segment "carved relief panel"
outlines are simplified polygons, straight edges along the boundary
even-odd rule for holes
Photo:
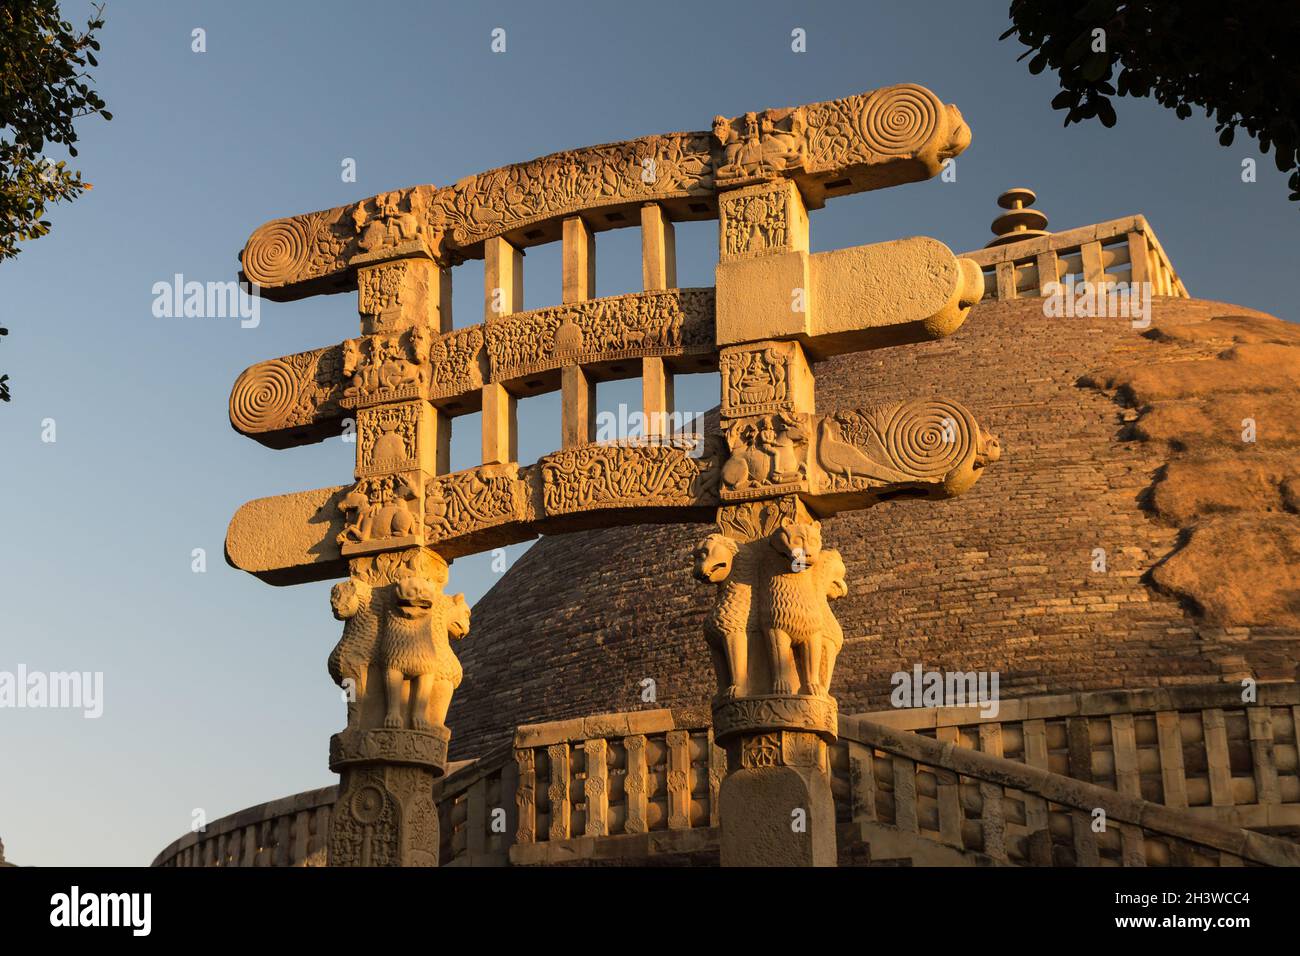
[[[427,485],[424,506],[424,522],[430,544],[455,536],[464,535],[515,520],[530,520],[529,485],[520,479],[518,466],[513,464],[496,464],[483,466],[430,480]]]
[[[766,497],[808,490],[808,470],[809,448],[813,433],[813,417],[805,414],[777,412],[770,415],[734,419],[725,424],[725,433],[729,454],[721,469],[721,496],[724,501]]]
[[[771,412],[812,412],[814,404],[814,385],[813,376],[801,345],[793,341],[767,341],[749,345],[724,348],[719,356],[722,394],[721,413],[724,418],[753,416]]]
[[[368,405],[424,397],[429,379],[429,360],[432,344],[432,334],[428,328],[420,326],[404,332],[370,336],[345,341],[342,346],[342,374],[347,382],[340,404],[347,408],[356,408]]]
[[[786,179],[722,193],[719,198],[719,216],[720,254],[723,259],[742,258],[808,249],[808,224],[807,213],[796,184]]]
[[[418,546],[424,544],[422,506],[423,479],[418,471],[363,477],[339,502],[338,507],[345,517],[344,529],[337,536],[340,552],[345,556]]]
[[[420,468],[422,448],[427,453],[433,440],[431,422],[432,410],[424,401],[411,401],[360,408],[357,414],[357,459],[356,474],[358,478]]]

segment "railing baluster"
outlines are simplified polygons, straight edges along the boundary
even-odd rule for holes
[[[959,848],[964,846],[962,831],[963,814],[960,802],[960,775],[936,766],[934,770],[937,781],[937,796],[941,842]],[[936,729],[936,739],[946,743],[960,744],[960,730],[954,726],[943,726]]]
[[[1001,262],[996,265],[997,298],[1003,301],[1017,298],[1017,264],[1013,262]]]
[[[1145,235],[1137,232],[1129,232],[1126,237],[1130,262],[1130,285],[1135,286],[1150,281],[1149,252]]]
[[[1202,711],[1202,721],[1212,806],[1230,806],[1234,804],[1224,713],[1221,709],[1213,708]]]
[[[1163,792],[1163,801],[1168,807],[1183,808],[1188,806],[1181,734],[1181,717],[1179,711],[1161,711],[1156,714]]]
[[[895,756],[892,761],[894,774],[895,826],[903,832],[918,833],[915,770],[915,764],[911,759]]]
[[[981,825],[985,854],[995,860],[1007,861],[1008,857],[1005,842],[1005,809],[1003,803],[1004,790],[1001,785],[990,782],[981,782],[979,786],[982,801]]]
[[[533,844],[536,840],[536,769],[535,754],[532,748],[522,748],[515,751],[518,779],[515,797],[517,809],[517,820],[515,842],[519,844]]]
[[[673,730],[666,733],[666,738],[668,749],[668,771],[667,778],[669,829],[690,829],[690,767],[689,732],[684,730]]]
[[[1105,279],[1104,267],[1102,259],[1102,248],[1100,242],[1093,241],[1081,244],[1080,251],[1084,274],[1084,281],[1094,286],[1102,283]]]
[[[1280,792],[1278,778],[1273,756],[1272,709],[1266,705],[1255,704],[1246,706],[1249,729],[1253,769],[1256,788],[1256,802],[1262,804],[1276,804],[1280,802]]]
[[[608,779],[607,742],[600,738],[585,740],[583,747],[585,756],[586,772],[584,788],[584,797],[586,805],[586,834],[590,836],[608,836]]]
[[[1037,795],[1025,793],[1024,797],[1026,828],[1029,834],[1029,853],[1031,864],[1043,866],[1052,866],[1052,844],[1047,802]],[[1023,721],[1024,752],[1026,765],[1044,771],[1049,770],[1048,748],[1045,721],[1040,718]]]
[[[570,759],[568,742],[563,742],[550,745],[547,749],[550,768],[550,784],[548,790],[548,797],[550,805],[550,820],[548,839],[552,841],[567,840],[571,835]]]
[[[713,730],[711,725],[708,730],[709,762],[709,805],[710,809],[709,826],[714,827],[720,826],[720,815],[719,800],[721,783],[727,772],[727,752],[714,741]]]
[[[1051,250],[1036,255],[1039,295],[1051,294],[1051,286],[1059,284],[1059,264],[1056,252]]]
[[[486,852],[487,818],[486,779],[481,777],[471,785],[466,794],[466,849],[469,854],[481,854]]]
[[[625,790],[627,805],[627,812],[624,829],[629,833],[643,833],[648,831],[648,774],[645,735],[638,734],[625,737],[626,765]]]
[[[854,822],[875,822],[878,818],[876,802],[876,783],[874,765],[874,755],[872,749],[853,742],[848,742],[851,795],[851,811]]]
[[[1110,719],[1117,791],[1127,796],[1141,798],[1141,786],[1137,752],[1135,722],[1132,714],[1113,714]],[[1122,866],[1145,866],[1145,855],[1142,834],[1139,828],[1126,824],[1113,823],[1120,835]]]

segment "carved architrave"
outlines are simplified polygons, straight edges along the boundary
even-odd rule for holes
[[[887,403],[834,414],[818,419],[814,457],[814,493],[831,494],[886,488],[893,490],[911,487],[946,496],[962,491],[975,481],[978,471],[1001,455],[997,438],[983,432],[971,413],[958,403],[939,399]]]
[[[772,412],[812,412],[814,397],[813,377],[801,344],[793,341],[766,341],[750,345],[729,347],[721,350],[719,362],[722,394],[721,415],[725,418],[754,416]]]
[[[546,516],[558,516],[594,510],[678,505],[701,506],[716,503],[717,460],[708,456],[692,457],[687,448],[665,443],[639,446],[589,445],[558,451],[538,461],[542,479],[542,503]]]
[[[600,206],[707,194],[712,186],[712,161],[708,133],[695,132],[669,134],[563,152],[473,176],[435,194],[430,213],[430,220],[446,223],[455,245],[465,247],[522,226]]]
[[[725,501],[770,497],[808,490],[808,452],[813,433],[812,415],[778,412],[773,414],[732,420],[726,423],[725,432],[729,455],[721,469],[721,497]]]
[[[418,186],[376,196],[351,205],[268,222],[253,233],[242,252],[243,274],[275,300],[338,289],[326,280],[368,262],[420,254],[432,256],[443,266],[480,254],[483,240],[595,208],[713,196],[717,187],[733,187],[776,177],[794,178],[817,196],[842,195],[924,179],[937,174],[944,160],[961,152],[970,143],[970,132],[957,109],[921,86],[901,84],[841,99],[714,120],[712,132],[675,133],[564,152],[470,176],[449,187]]]
[[[520,478],[518,465],[513,464],[496,464],[482,466],[429,480],[426,486],[424,517],[429,544],[514,521],[525,521],[531,518],[531,503],[528,483]]]
[[[273,447],[285,447],[297,443],[294,437],[276,433],[317,425],[326,427],[341,415],[343,347],[334,346],[295,354],[258,363],[245,370],[234,383],[229,401],[229,415],[232,425],[239,431]],[[322,437],[318,429],[309,429],[313,440]]]
[[[813,732],[832,743],[838,732],[838,707],[832,698],[797,695],[762,695],[725,702],[715,706],[713,712],[714,735],[720,742],[740,734],[766,733],[785,730]]]
[[[647,292],[589,300],[512,315],[487,325],[486,334],[492,381],[502,382],[566,365],[640,357],[708,353],[714,350],[714,290],[690,288]]]

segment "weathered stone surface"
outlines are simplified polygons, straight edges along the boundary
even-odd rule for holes
[[[1192,601],[1207,621],[1228,626],[1282,626],[1292,629],[1300,628],[1300,519],[1293,514],[1248,513],[1205,517],[1191,527],[1185,544],[1151,572],[1156,584],[1169,592]]]
[[[1300,518],[1296,493],[1300,480],[1300,427],[1294,411],[1300,404],[1300,336],[1295,327],[1263,315],[1229,313],[1222,316],[1158,316],[1145,337],[1154,344],[1136,360],[1083,377],[1083,383],[1113,392],[1121,403],[1132,407],[1132,434],[1139,442],[1167,450],[1168,460],[1151,490],[1150,503],[1156,515],[1184,531],[1177,545],[1151,575],[1156,586],[1183,599],[1207,622],[1227,627],[1254,626],[1300,627],[1300,589],[1295,574],[1296,555],[1300,552]]]

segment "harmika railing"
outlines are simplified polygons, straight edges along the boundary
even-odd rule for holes
[[[1143,215],[1137,215],[960,254],[981,264],[985,274],[985,300],[1002,300],[1043,295],[1045,287],[1054,282],[1065,283],[1068,276],[1094,285],[1102,282],[1151,283],[1152,295],[1188,297],[1188,292]]]

